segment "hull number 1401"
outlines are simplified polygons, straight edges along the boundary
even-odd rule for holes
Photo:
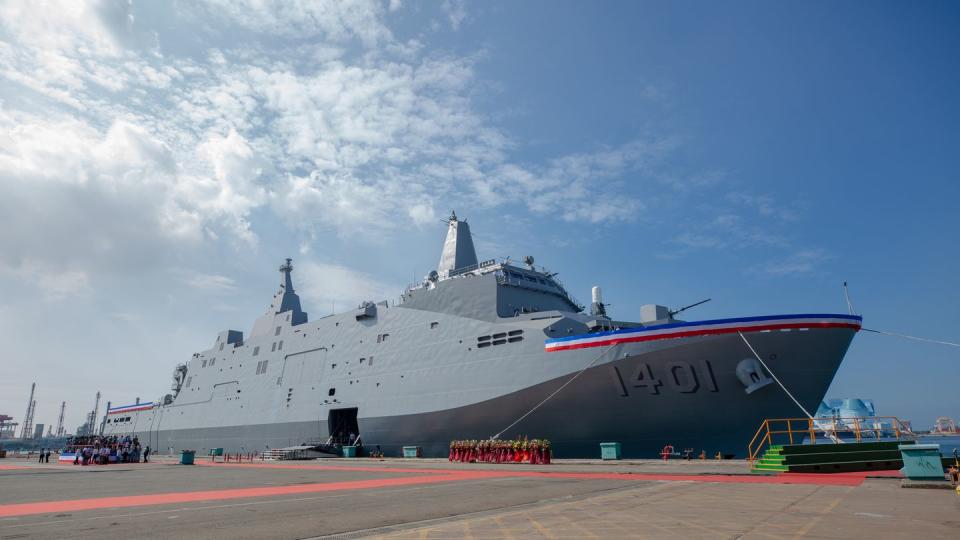
[[[662,389],[683,393],[693,393],[701,391],[712,392],[719,391],[710,361],[702,360],[695,364],[684,361],[669,361],[657,366],[657,371],[647,362],[638,362],[628,377],[623,377],[626,370],[622,372],[617,366],[609,365],[609,371],[617,393],[625,398],[633,388],[655,395],[660,394]]]

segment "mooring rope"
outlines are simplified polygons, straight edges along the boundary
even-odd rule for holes
[[[766,364],[747,339],[742,332],[738,331],[738,333],[755,357],[767,371],[773,379],[791,399],[806,415],[809,419],[813,420],[814,418],[789,391],[785,386]]]
[[[614,348],[617,344],[612,344],[602,351],[598,356],[593,359],[572,377],[552,393],[531,409],[505,428],[490,437],[490,440],[496,440],[505,432],[520,422],[556,395],[588,369],[592,366],[609,351]]]
[[[865,328],[861,328],[861,330],[868,332],[897,337],[919,341],[939,344],[957,347],[960,347],[960,343],[931,339],[897,333]]]

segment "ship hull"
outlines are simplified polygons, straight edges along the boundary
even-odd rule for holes
[[[590,367],[476,403],[442,410],[397,415],[365,416],[363,404],[357,404],[359,433],[367,450],[378,446],[387,455],[400,455],[402,446],[421,446],[426,456],[446,456],[451,439],[484,439],[499,434],[501,438],[527,437],[549,439],[558,458],[596,458],[599,454],[599,442],[621,442],[624,458],[656,458],[664,446],[673,445],[674,449],[742,457],[761,422],[767,418],[801,417],[805,415],[781,387],[771,382],[749,391],[737,369],[754,356],[738,333],[668,339],[656,344],[621,343],[593,349],[590,354],[578,353]],[[807,411],[814,411],[824,396],[857,329],[851,328],[808,328],[753,332],[744,334],[770,370]],[[186,429],[163,429],[162,422],[150,429],[132,431],[157,451],[224,449],[228,452],[255,452],[326,439],[330,430],[318,406],[317,421],[257,423]],[[544,353],[547,357],[568,353]]]

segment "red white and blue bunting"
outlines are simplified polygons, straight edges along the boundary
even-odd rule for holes
[[[635,328],[629,328],[611,331],[549,339],[545,340],[545,351],[550,352],[650,341],[698,336],[781,330],[827,328],[847,328],[856,331],[860,330],[863,317],[851,315],[829,314],[801,314],[799,315],[781,315],[709,320],[692,322],[681,322]]]

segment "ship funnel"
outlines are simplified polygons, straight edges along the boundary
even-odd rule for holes
[[[477,265],[478,261],[469,227],[466,221],[460,221],[453,211],[448,221],[448,229],[437,271],[440,279],[446,278],[458,270]]]

